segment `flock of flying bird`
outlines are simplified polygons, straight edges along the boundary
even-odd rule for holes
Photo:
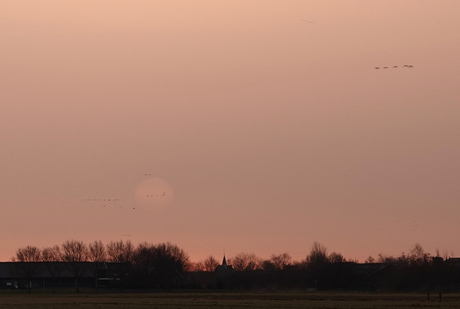
[[[407,64],[402,67],[404,68],[413,68],[413,65],[407,65]],[[390,67],[386,66],[385,66],[381,68],[384,69],[389,69]],[[395,69],[399,67],[396,65],[391,67],[394,68],[392,69]],[[380,69],[381,67],[377,67],[376,65],[375,69]]]
[[[162,191],[164,192],[159,196],[161,197],[166,195],[166,191]],[[146,195],[146,197],[149,197],[149,195]],[[150,195],[150,197],[153,197],[153,195]],[[156,195],[154,196],[158,196],[160,195]]]
[[[113,199],[114,198],[99,199],[101,198],[85,198],[87,199],[82,199],[82,202],[107,202],[99,205],[102,207],[106,207],[108,205],[105,203],[110,202],[117,202],[121,200],[117,198]],[[147,198],[152,197],[158,197],[158,196],[162,197],[166,195],[166,191],[162,191],[164,192],[160,195],[156,194],[157,195],[150,194],[152,195],[146,195]],[[144,176],[151,176],[151,174],[147,173],[144,174]],[[120,209],[121,208],[124,206],[120,205]],[[132,209],[136,209],[134,206]]]
[[[312,21],[311,21],[303,19],[301,21],[306,23],[310,23],[314,24],[316,22]],[[382,67],[376,66],[375,69],[381,69],[379,68],[385,69],[389,69],[390,67],[387,66]],[[404,68],[413,68],[413,65],[409,65],[407,64],[402,67]],[[391,67],[392,68],[395,69],[399,67],[397,65]],[[148,174],[143,174],[146,175]]]
[[[118,201],[121,199],[83,199],[81,200],[85,202],[96,201],[110,201],[108,202],[113,201]]]
[[[314,24],[316,22],[312,21],[311,21],[303,19],[301,21],[306,23],[310,23]],[[386,69],[387,69],[391,68],[387,66],[381,67],[376,66],[375,69],[381,69],[379,68]],[[413,65],[407,65],[407,64],[402,67],[404,68],[413,68]],[[390,67],[394,69],[398,68],[398,66],[396,65],[394,66]],[[148,174],[143,174],[146,175]],[[150,175],[149,173],[148,175]]]
[[[106,202],[102,204],[99,205],[102,207],[107,207],[107,203],[109,202],[111,203],[115,202],[119,202],[121,200],[118,198],[107,198],[103,199],[99,198],[88,198],[80,200],[83,202]],[[154,196],[158,197],[158,196],[162,197],[166,195],[166,191],[163,191],[161,195],[156,194],[156,195],[150,194],[152,195],[146,195],[146,197],[154,197]],[[120,236],[125,237],[131,237],[131,234],[123,234]],[[151,176],[151,174],[150,173],[146,173],[142,175],[145,176]],[[121,208],[124,206],[120,205],[120,209]],[[136,209],[134,206],[133,209]]]

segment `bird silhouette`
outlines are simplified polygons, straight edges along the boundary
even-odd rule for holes
[[[410,65],[406,64],[401,67],[405,68],[413,68],[413,65]],[[382,68],[385,69],[389,69],[389,67],[387,66],[382,67],[376,66],[373,68],[378,69]],[[399,67],[398,65],[393,65],[392,68],[395,69]]]

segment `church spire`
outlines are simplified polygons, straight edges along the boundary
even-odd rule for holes
[[[223,261],[222,262],[222,266],[227,266],[226,257],[225,256],[225,252],[224,254]]]

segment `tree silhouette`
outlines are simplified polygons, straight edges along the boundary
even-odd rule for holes
[[[117,274],[120,282],[120,288],[122,292],[123,290],[124,281],[126,273],[127,266],[133,261],[134,251],[134,247],[130,240],[126,241],[121,240],[119,241],[113,241],[107,244],[106,249],[109,262],[110,261],[117,264],[118,272]]]
[[[343,256],[342,254],[336,252],[332,252],[329,256],[328,258],[330,263],[341,263],[346,262],[346,260]]]
[[[281,270],[288,266],[290,266],[292,262],[292,258],[288,253],[285,253],[277,255],[272,254],[270,258],[270,260],[273,264],[274,265],[276,270]]]
[[[203,261],[204,271],[209,272],[214,272],[216,268],[219,264],[219,263],[215,257],[211,255],[210,255]]]
[[[201,260],[197,262],[193,262],[191,265],[191,271],[192,271],[201,272],[199,271],[203,272],[205,271],[204,260]]]
[[[57,277],[59,277],[62,271],[63,265],[61,264],[62,260],[62,253],[60,247],[56,245],[52,247],[47,247],[42,250],[42,254],[41,258],[44,263],[45,267],[52,278],[53,289],[53,293],[56,293],[56,284],[55,282]]]
[[[79,287],[78,280],[83,274],[86,266],[85,263],[88,259],[88,249],[86,245],[81,241],[72,240],[68,240],[63,243],[62,248],[62,258],[69,270],[73,274],[75,281],[75,288],[77,293],[79,293]]]
[[[416,243],[409,253],[408,256],[409,262],[411,266],[422,266],[431,264],[432,258],[431,260],[430,254],[425,252],[421,244],[417,243]]]
[[[41,253],[40,249],[34,246],[26,246],[17,250],[15,255],[11,259],[15,264],[15,269],[19,274],[27,279],[28,283],[28,292],[31,293],[32,279],[39,273],[40,269]]]
[[[365,261],[366,264],[375,263],[376,260],[370,255],[369,255]]]
[[[240,253],[231,258],[230,261],[234,270],[237,271],[241,272],[246,271],[246,272],[255,270],[262,267],[262,259],[256,256],[255,254],[251,253]]]
[[[177,284],[175,278],[184,278],[184,272],[185,272],[191,269],[191,265],[189,257],[184,250],[175,245],[168,242],[169,243],[161,243],[153,247],[153,257],[152,270],[155,282],[161,287],[168,288]],[[174,282],[170,281],[174,278]]]
[[[146,289],[150,286],[154,267],[153,265],[154,261],[154,245],[150,244],[146,242],[143,242],[138,244],[138,245],[135,249],[133,256],[133,263],[137,276],[140,280],[145,289]]]
[[[330,262],[327,253],[327,248],[318,242],[315,241],[312,246],[309,255],[306,257],[305,262],[306,267],[310,269],[318,269],[323,267],[329,264]]]
[[[95,277],[95,284],[96,292],[99,292],[99,276],[100,272],[104,267],[104,265],[107,260],[107,256],[105,247],[101,240],[98,241],[93,241],[93,242],[89,244],[88,256],[88,260],[93,263],[91,263],[91,270],[93,274]]]
[[[375,258],[369,256],[363,264],[347,259],[339,253],[333,252],[328,254],[327,248],[318,242],[314,242],[309,252],[303,261],[293,261],[291,256],[287,253],[272,255],[264,261],[252,253],[240,253],[228,260],[230,265],[219,266],[219,262],[211,255],[192,266],[188,255],[176,245],[169,243],[154,244],[143,242],[136,247],[129,241],[113,241],[105,246],[100,239],[87,245],[81,241],[68,240],[60,246],[46,247],[41,250],[33,246],[19,248],[11,259],[14,263],[10,264],[21,284],[28,279],[28,292],[31,292],[33,279],[38,277],[42,266],[46,269],[53,281],[53,292],[56,292],[56,278],[60,276],[63,268],[67,267],[75,279],[76,292],[79,293],[79,280],[83,275],[85,270],[90,266],[96,282],[96,293],[98,289],[98,279],[103,268],[115,269],[114,276],[120,285],[122,292],[124,287],[166,288],[179,287],[187,271],[193,270],[202,272],[190,275],[190,287],[206,286],[210,288],[222,287],[247,289],[256,288],[265,288],[273,291],[279,288],[302,289],[315,286],[324,289],[360,289],[367,290],[385,289],[397,291],[413,291],[436,292],[457,289],[460,284],[460,258],[443,259],[439,256],[430,256],[418,242],[406,253],[396,256],[379,255]],[[103,265],[110,260],[111,264]]]

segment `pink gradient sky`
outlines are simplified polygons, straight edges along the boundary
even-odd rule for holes
[[[182,247],[196,261],[210,254],[220,258],[224,249],[228,257],[241,252],[253,252],[263,258],[288,251],[297,261],[304,258],[315,240],[346,257],[363,261],[369,255],[398,255],[418,242],[433,254],[436,249],[460,255],[460,34],[460,1],[394,1],[266,1],[120,1],[110,0],[29,1],[13,0],[0,2],[0,260],[9,260],[17,248],[28,245],[49,246],[71,239],[92,240],[170,241]],[[174,191],[174,201],[161,211],[133,210],[135,189],[148,173],[169,182]],[[87,198],[120,198],[120,202],[104,208],[98,203],[81,201]],[[373,67],[399,65],[397,69],[377,70]],[[414,65],[413,69],[401,68],[406,64]]]

